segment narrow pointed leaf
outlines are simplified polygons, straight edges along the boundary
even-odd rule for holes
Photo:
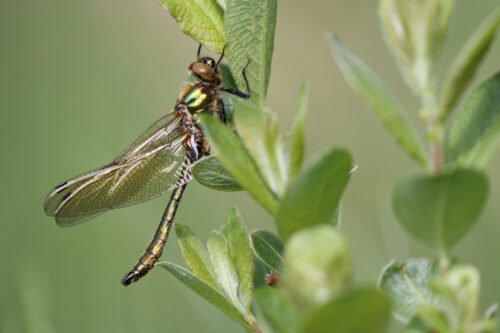
[[[221,231],[227,241],[229,248],[232,260],[238,276],[239,287],[239,291],[245,301],[246,299],[248,306],[250,303],[250,296],[253,289],[253,277],[255,269],[254,262],[254,256],[250,246],[250,244],[248,232],[240,214],[235,208],[232,208],[226,215],[223,222]]]
[[[181,31],[190,36],[196,41],[215,52],[221,53],[226,43],[226,38],[223,19],[224,15],[224,11],[215,0],[159,0],[159,3],[167,9],[178,23]]]
[[[386,85],[359,59],[352,54],[341,42],[337,37],[330,34],[327,37],[330,42],[331,49],[339,67],[347,80],[356,92],[380,120],[389,133],[400,146],[406,152],[423,166],[427,165],[425,154],[420,139],[416,130],[408,118],[399,102]]]
[[[458,241],[464,237],[477,220],[486,201],[489,185],[488,180],[484,173],[470,169],[460,169],[452,172],[435,175],[417,175],[399,181],[395,186],[392,193],[392,204],[395,215],[402,226],[415,237],[428,246],[437,250],[446,251],[450,250]]]
[[[211,157],[204,158],[198,161],[191,169],[191,171],[195,179],[201,184],[215,190],[222,191],[241,191],[242,188],[234,179],[215,156],[209,156]]]
[[[234,108],[234,121],[236,130],[244,144],[248,148],[249,152],[272,191],[280,195],[284,191],[287,175],[285,160],[281,138],[279,136],[276,116],[270,109],[258,107],[245,101],[235,101]]]
[[[306,316],[301,332],[306,333],[359,333],[363,332],[378,333],[385,333],[390,317],[390,301],[384,294],[374,288],[359,288],[341,297],[336,298],[324,305],[310,311]]]
[[[392,308],[393,314],[397,319],[406,324],[410,322],[417,313],[420,306],[426,305],[431,306],[437,304],[438,298],[433,292],[431,288],[431,281],[439,275],[439,267],[436,261],[423,258],[416,258],[398,262],[394,261],[385,267],[381,275],[379,282],[379,288],[387,293],[391,299],[393,304]]]
[[[440,117],[443,121],[449,116],[463,93],[473,80],[478,68],[488,51],[495,37],[497,29],[500,24],[500,8],[498,8],[477,29],[458,53],[452,65],[444,86],[445,86],[444,96],[440,105],[441,111]]]
[[[330,149],[316,157],[309,165],[305,166],[288,187],[283,197],[276,219],[278,232],[283,239],[287,240],[291,234],[298,230],[320,224],[327,223],[331,220],[338,205],[339,201],[348,181],[352,167],[351,156],[347,151],[339,149]]]
[[[214,278],[215,274],[212,268],[208,254],[202,243],[191,229],[184,225],[176,223],[175,228],[176,233],[181,249],[184,260],[193,274],[198,278],[216,289],[216,284]]]
[[[283,290],[277,288],[267,287],[262,287],[255,291],[253,295],[252,308],[259,322],[263,322],[270,332],[277,333],[291,333],[298,332],[301,317],[300,313],[291,299],[287,296]]]
[[[255,198],[257,202],[270,212],[272,215],[276,215],[277,205],[277,198],[271,191],[269,187],[259,171],[254,161],[236,135],[232,132],[218,120],[211,116],[200,117],[203,131],[209,140],[211,147],[216,149],[218,153],[217,157],[222,164],[242,187]]]
[[[250,332],[254,332],[255,330],[250,323],[246,321],[245,317],[225,296],[208,284],[198,278],[184,268],[169,262],[161,262],[156,264],[164,268],[168,271],[181,282],[196,293],[223,312]]]
[[[474,90],[460,108],[445,137],[445,161],[448,163],[466,167],[471,166],[484,167],[492,153],[498,146],[500,142],[500,71]]]
[[[256,256],[271,268],[278,272],[282,272],[283,268],[283,253],[284,245],[280,238],[276,235],[270,232],[263,230],[255,230],[250,233],[251,238],[251,242],[252,248]]]
[[[380,0],[379,5],[379,12],[385,39],[391,50],[394,54],[407,81],[416,93],[421,93],[435,81],[436,68],[448,29],[452,10],[454,6],[454,0]]]
[[[289,178],[292,179],[298,172],[302,164],[304,152],[304,126],[306,113],[310,90],[310,81],[305,81],[302,86],[299,95],[296,108],[290,141],[289,173]]]
[[[270,75],[272,58],[274,47],[274,35],[276,20],[276,0],[241,0],[237,1],[228,1],[224,17],[225,27],[227,34],[227,44],[226,53],[240,90],[246,91],[246,87],[241,72],[250,59],[246,72],[251,88],[251,101],[260,106],[264,106]]]
[[[238,276],[230,255],[229,247],[226,240],[223,235],[216,231],[212,231],[207,244],[213,266],[215,273],[216,279],[220,288],[222,289],[227,297],[238,309],[240,304],[238,296]]]

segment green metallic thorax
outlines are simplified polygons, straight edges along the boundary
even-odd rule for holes
[[[195,114],[205,111],[211,111],[214,105],[215,100],[217,92],[212,88],[202,86],[195,83],[195,85],[187,85],[181,93],[179,97],[179,103],[187,106],[190,113]]]

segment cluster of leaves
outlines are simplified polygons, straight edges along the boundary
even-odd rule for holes
[[[454,0],[380,0],[379,12],[385,38],[408,85],[421,101],[420,115],[427,125],[426,141],[429,153],[400,103],[386,85],[359,59],[350,52],[336,36],[328,35],[334,57],[348,82],[375,114],[402,149],[428,170],[420,174],[410,176],[397,182],[392,191],[392,204],[394,213],[402,227],[420,241],[441,255],[439,263],[426,259],[410,259],[389,264],[382,273],[380,287],[391,295],[394,303],[393,312],[407,327],[409,332],[493,332],[492,310],[482,318],[478,315],[477,303],[479,286],[479,274],[474,267],[463,265],[452,265],[449,252],[466,235],[477,220],[487,199],[489,182],[484,170],[492,154],[500,143],[500,73],[495,74],[472,91],[457,108],[460,99],[472,81],[493,40],[500,21],[500,8],[493,12],[473,34],[457,54],[449,69],[446,77],[442,81],[436,76],[438,63],[447,33]]]
[[[222,66],[224,85],[233,88],[245,88],[241,71],[250,60],[246,73],[250,83],[252,96],[248,102],[236,97],[223,96],[230,125],[226,126],[210,115],[201,115],[199,119],[203,132],[209,140],[214,156],[200,160],[192,169],[193,176],[202,184],[218,191],[232,191],[245,190],[274,218],[277,234],[258,229],[249,234],[238,212],[233,208],[225,217],[220,231],[211,232],[206,248],[188,227],[177,224],[176,232],[188,270],[169,261],[159,264],[192,290],[251,332],[329,332],[334,325],[337,332],[384,332],[390,316],[390,299],[374,287],[352,287],[350,255],[347,242],[337,228],[340,223],[340,199],[350,177],[353,165],[350,153],[342,149],[329,148],[320,153],[303,165],[304,147],[303,129],[309,92],[309,83],[304,83],[299,95],[292,128],[286,136],[278,132],[276,114],[265,106],[273,49],[276,12],[276,0],[189,1],[159,0],[177,21],[184,32],[213,51],[220,53],[224,48],[231,67]]]

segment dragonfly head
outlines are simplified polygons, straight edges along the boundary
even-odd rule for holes
[[[207,57],[203,57],[198,59],[198,61],[194,62],[189,65],[188,70],[189,75],[193,77],[201,83],[211,86],[219,86],[222,82],[220,69],[218,68],[218,64],[213,58]]]

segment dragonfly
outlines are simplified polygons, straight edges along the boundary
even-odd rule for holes
[[[210,57],[200,57],[201,43],[197,52],[197,60],[188,65],[188,74],[196,81],[192,84],[186,84],[179,96],[172,110],[153,124],[120,154],[109,163],[99,168],[87,172],[63,182],[56,186],[47,196],[44,203],[45,214],[54,217],[58,225],[62,227],[73,226],[91,219],[111,209],[126,207],[152,199],[169,191],[173,191],[151,242],[130,272],[125,275],[121,282],[125,287],[137,281],[147,274],[152,269],[162,253],[173,223],[179,203],[188,183],[193,178],[189,168],[202,157],[210,154],[210,147],[196,119],[199,114],[209,114],[226,123],[224,104],[220,95],[221,90],[246,99],[250,98],[250,88],[245,72],[250,60],[241,72],[246,85],[246,93],[222,85],[222,74],[219,66],[224,56],[224,50],[217,61]]]

